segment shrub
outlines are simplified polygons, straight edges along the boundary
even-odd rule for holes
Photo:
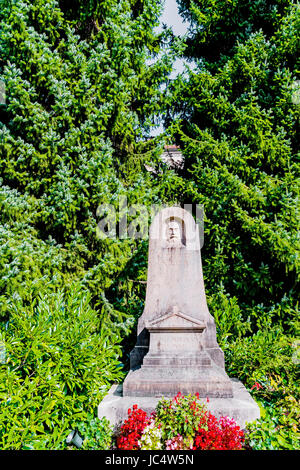
[[[121,352],[119,344],[121,337],[110,325],[108,330],[106,325],[108,321],[104,310],[101,315],[89,305],[91,300],[89,291],[83,291],[80,284],[69,286],[69,293],[59,292],[41,296],[37,302],[28,306],[19,301],[14,304],[14,308],[3,332],[5,336],[6,361],[0,365],[0,398],[2,402],[0,417],[0,448],[5,449],[41,449],[46,448],[57,449],[63,447],[67,430],[86,420],[88,415],[100,402],[110,381],[122,379],[123,374],[119,357]]]
[[[197,399],[199,395],[191,396],[193,395],[184,396],[179,392],[172,400],[163,398],[159,402],[156,409],[156,419],[161,425],[162,434],[163,440],[169,440],[177,436],[185,436],[182,445],[189,447],[193,439],[193,436],[199,424],[200,420],[205,408]]]
[[[226,358],[227,372],[232,376],[237,377],[242,380],[245,385],[251,388],[255,382],[259,382],[263,387],[260,393],[264,393],[264,398],[282,398],[287,392],[287,388],[296,392],[295,382],[297,375],[297,365],[293,358],[294,351],[293,346],[296,340],[295,335],[286,334],[281,327],[278,325],[272,327],[259,330],[252,336],[237,339],[231,343],[226,344],[224,350]],[[278,382],[275,387],[275,382]]]
[[[241,338],[226,344],[224,349],[228,373],[242,380],[261,407],[261,418],[247,427],[246,446],[255,450],[294,449],[299,448],[299,424],[300,414],[299,401],[300,397],[297,382],[298,366],[295,347],[297,343],[294,334],[284,332],[283,328],[279,325],[259,330],[252,336]]]
[[[300,432],[299,428],[300,414],[300,403],[294,397],[290,396],[274,404],[264,401],[260,402],[261,414],[261,418],[255,422],[248,424],[245,436],[245,441],[246,447],[256,450],[300,450]]]
[[[83,444],[81,448],[83,450],[106,450],[110,448],[112,440],[112,435],[113,431],[111,426],[109,422],[105,417],[100,420],[92,415],[88,415],[87,420],[82,422],[77,425],[77,430],[83,439]]]

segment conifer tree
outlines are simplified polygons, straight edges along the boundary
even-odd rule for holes
[[[291,1],[247,1],[179,0],[180,10],[183,16],[191,22],[185,50],[186,58],[196,60],[197,68],[187,78],[181,77],[173,84],[169,122],[179,116],[170,128],[184,150],[185,164],[182,175],[185,181],[185,190],[181,201],[203,203],[206,215],[203,254],[206,284],[211,293],[221,292],[225,295],[236,296],[246,318],[249,313],[260,321],[270,322],[273,318],[291,321],[295,314],[296,289],[299,273],[299,154],[299,32],[299,3]]]
[[[52,0],[1,0],[0,19],[1,24],[0,43],[0,80],[5,85],[6,102],[0,105],[0,176],[6,192],[10,188],[33,201],[35,216],[31,218],[37,237],[61,244],[67,251],[70,269],[82,275],[84,269],[93,268],[87,278],[98,278],[98,289],[105,288],[113,281],[114,273],[121,271],[133,254],[127,241],[106,242],[96,239],[97,206],[106,203],[118,206],[119,196],[126,196],[129,204],[137,203],[150,204],[159,200],[159,188],[153,190],[151,177],[143,166],[146,161],[155,162],[162,145],[159,138],[147,139],[150,130],[156,123],[164,104],[160,89],[170,70],[172,57],[161,49],[167,35],[153,33],[161,10],[160,2],[149,0],[136,1],[124,0],[76,2]]]
[[[155,164],[161,145],[160,138],[147,139],[150,129],[156,122],[164,104],[160,89],[169,72],[172,58],[160,48],[167,37],[153,33],[161,7],[159,2],[148,0],[61,1],[55,0],[0,0],[0,87],[5,86],[5,101],[0,103],[0,345],[2,352],[4,336],[7,360],[0,364],[0,399],[3,404],[0,415],[0,447],[8,449],[56,449],[65,447],[66,433],[80,422],[97,434],[97,448],[109,443],[110,430],[106,423],[91,419],[109,384],[123,377],[121,341],[132,328],[135,314],[140,313],[144,284],[137,282],[138,278],[145,275],[145,241],[97,238],[97,208],[105,203],[118,207],[120,196],[127,197],[128,205],[139,203],[147,205],[159,202],[163,193],[160,186],[164,174],[157,173],[154,179],[146,170],[144,163]]]

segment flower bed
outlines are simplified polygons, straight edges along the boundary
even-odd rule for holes
[[[205,404],[200,403],[198,394],[185,396],[178,393],[174,398],[170,399],[161,398],[155,410],[150,416],[136,405],[128,411],[128,417],[121,426],[116,439],[117,448],[127,450],[206,450],[241,450],[244,442],[244,433],[232,418],[226,417],[217,418],[209,412]]]

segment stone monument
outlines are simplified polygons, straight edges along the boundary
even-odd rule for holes
[[[130,355],[130,370],[122,386],[114,386],[108,395],[99,406],[98,417],[105,415],[114,422],[125,417],[128,407],[135,403],[149,411],[154,409],[159,398],[163,396],[175,396],[179,391],[183,394],[198,393],[203,399],[210,398],[210,408],[217,416],[226,415],[233,417],[242,425],[259,417],[259,408],[241,383],[227,376],[224,364],[224,355],[217,342],[215,322],[207,307],[203,278],[198,227],[190,213],[179,207],[172,207],[161,210],[155,217],[150,228],[147,287],[144,311],[138,322],[137,339],[136,345]]]

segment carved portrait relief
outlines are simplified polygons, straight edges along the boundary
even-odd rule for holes
[[[185,245],[185,237],[184,224],[183,220],[174,217],[170,217],[170,218],[166,220],[165,237],[167,247],[184,247]]]

